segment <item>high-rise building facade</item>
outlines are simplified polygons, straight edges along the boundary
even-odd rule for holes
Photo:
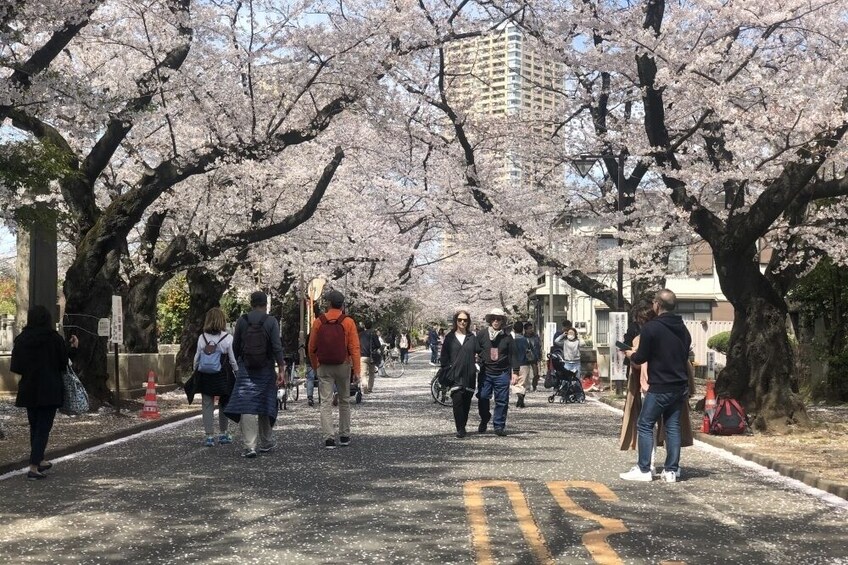
[[[470,116],[510,117],[522,121],[529,131],[549,137],[553,135],[564,108],[563,90],[564,78],[564,65],[546,57],[534,48],[533,39],[528,37],[513,22],[505,22],[488,34],[456,42],[448,47],[445,54],[446,82],[449,97],[464,107]],[[529,184],[543,170],[549,182],[562,182],[563,170],[548,155],[529,155],[527,151],[514,148],[504,153],[504,171],[513,185]]]

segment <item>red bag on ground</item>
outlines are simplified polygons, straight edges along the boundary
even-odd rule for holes
[[[743,434],[747,429],[747,420],[745,412],[737,400],[730,398],[720,398],[717,403],[716,409],[710,422],[709,433],[713,435],[732,435]]]

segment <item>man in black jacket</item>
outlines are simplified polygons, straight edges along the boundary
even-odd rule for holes
[[[484,319],[490,326],[481,330],[477,335],[478,348],[477,352],[481,366],[478,378],[478,409],[481,419],[478,429],[478,433],[485,433],[489,421],[493,419],[493,424],[496,435],[501,436],[506,435],[505,427],[508,409],[510,385],[517,384],[520,360],[513,337],[506,327],[506,314],[502,309],[494,308]],[[495,399],[494,416],[490,411],[490,402],[493,395]]]
[[[629,350],[624,353],[633,363],[642,364],[648,362],[647,382],[642,381],[642,389],[645,395],[637,424],[638,436],[638,465],[619,476],[625,480],[648,482],[652,480],[651,468],[651,453],[653,449],[653,429],[659,418],[663,419],[666,436],[666,461],[661,477],[665,482],[676,482],[680,476],[679,463],[681,444],[680,416],[682,407],[689,395],[687,366],[691,337],[680,316],[673,313],[676,307],[676,296],[672,291],[665,289],[657,292],[652,306],[658,316],[641,327],[638,351]]]

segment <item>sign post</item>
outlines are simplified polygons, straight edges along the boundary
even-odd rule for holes
[[[627,378],[626,372],[628,367],[624,364],[625,354],[614,345],[615,341],[624,341],[624,336],[627,330],[627,324],[628,316],[627,312],[609,312],[609,330],[608,341],[610,345],[610,376],[611,386],[614,385],[616,394],[620,395]]]
[[[114,344],[114,361],[115,385],[116,407],[116,413],[120,414],[120,386],[119,363],[119,346],[123,341],[123,322],[122,299],[120,295],[113,295],[112,300],[111,337],[110,341]]]
[[[715,380],[715,351],[707,351],[707,374],[709,380]]]

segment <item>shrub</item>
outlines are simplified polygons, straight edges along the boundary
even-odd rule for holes
[[[832,401],[838,401],[843,402],[848,400],[848,350],[837,355],[833,356],[828,359],[828,367],[826,379],[827,394],[827,398]]]
[[[728,331],[716,334],[708,339],[707,343],[707,347],[725,355],[728,353],[730,337],[730,332]]]

